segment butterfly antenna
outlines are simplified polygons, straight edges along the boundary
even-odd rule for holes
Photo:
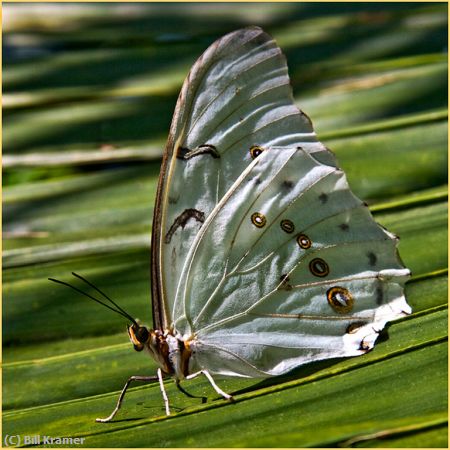
[[[80,279],[93,288],[98,292],[112,304],[124,315],[129,318],[135,323],[135,320],[131,318],[131,316],[123,309],[101,290],[86,279],[80,275],[72,271],[72,275]]]
[[[48,278],[48,280],[57,283],[61,284],[68,287],[85,296],[102,305],[120,315],[128,319],[137,326],[136,320],[134,319],[114,302],[110,299],[97,288],[86,280],[80,276],[73,273],[76,276],[81,279],[101,293],[110,300],[112,304],[116,306],[119,309],[115,309],[109,305],[101,301],[87,293],[76,287],[70,284],[63,281],[52,278]]]

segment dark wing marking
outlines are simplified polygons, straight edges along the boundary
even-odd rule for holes
[[[196,156],[205,154],[209,154],[216,159],[221,157],[215,146],[208,144],[203,144],[192,150],[184,147],[178,147],[177,152],[177,159],[187,160]]]
[[[174,233],[181,225],[183,229],[189,219],[193,218],[199,222],[203,223],[205,219],[205,215],[203,212],[190,208],[192,209],[187,209],[182,212],[175,220],[171,226],[165,237],[164,243],[169,244]]]

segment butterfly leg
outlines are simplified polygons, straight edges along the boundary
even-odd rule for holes
[[[234,400],[232,396],[226,393],[221,389],[217,385],[214,380],[210,373],[207,370],[203,369],[203,370],[187,376],[186,379],[192,379],[196,377],[201,374],[205,375],[209,382],[216,392],[224,398],[231,401]]]
[[[159,381],[160,389],[164,401],[166,414],[168,417],[170,414],[169,402],[167,394],[165,390],[163,378],[161,369],[159,367],[157,370],[157,376]]]
[[[122,390],[115,408],[110,415],[106,418],[96,418],[96,422],[106,423],[111,421],[115,416],[119,410],[126,392],[131,382],[136,381],[146,382],[153,381],[159,379],[161,387],[162,373],[160,379],[160,369],[158,369],[158,377],[152,376],[133,376],[128,379],[123,389]],[[168,403],[167,396],[164,390],[163,397],[167,401],[166,408],[167,413]]]

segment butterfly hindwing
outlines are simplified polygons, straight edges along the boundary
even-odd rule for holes
[[[410,273],[399,261],[394,237],[375,223],[366,206],[350,192],[344,173],[333,166],[323,164],[301,148],[291,147],[272,147],[262,154],[243,173],[210,214],[197,236],[187,257],[179,283],[174,311],[175,327],[184,335],[196,335],[196,360],[206,364],[212,372],[249,376],[255,376],[256,367],[259,374],[276,375],[306,362],[333,357],[358,355],[370,349],[386,322],[402,316],[411,311],[403,296],[403,285]],[[211,360],[217,360],[219,365],[215,367]]]

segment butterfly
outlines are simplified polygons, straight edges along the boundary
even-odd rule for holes
[[[112,306],[105,305],[132,321],[127,333],[136,351],[145,350],[159,365],[157,373],[168,416],[171,410],[162,378],[172,376],[181,391],[180,381],[204,375],[215,391],[225,399],[233,399],[215,383],[214,375],[259,378],[282,375],[303,364],[325,359],[361,355],[369,351],[386,323],[412,313],[402,292],[411,272],[403,266],[397,251],[397,237],[374,222],[366,204],[353,194],[332,152],[318,140],[310,119],[294,103],[285,57],[271,36],[258,27],[249,27],[228,34],[214,42],[195,63],[183,84],[175,110],[162,162],[153,219],[151,259],[153,330],[143,326],[99,290]],[[130,377],[111,416],[96,421],[109,422],[116,414],[131,381],[150,381],[156,377]]]

